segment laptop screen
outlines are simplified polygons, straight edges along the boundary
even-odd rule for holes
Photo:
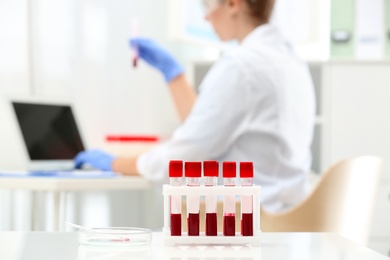
[[[78,129],[70,106],[62,105],[54,105],[27,103],[13,102],[13,105],[20,128],[31,160],[68,160],[73,159],[76,154],[84,149]]]

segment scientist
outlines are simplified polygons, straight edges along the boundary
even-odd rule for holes
[[[139,57],[155,68],[161,71],[168,85],[180,117],[183,122],[176,130],[170,140],[135,158],[117,158],[98,150],[82,152],[75,159],[76,167],[86,163],[103,170],[111,170],[128,175],[139,175],[154,181],[167,181],[167,168],[170,159],[181,159],[185,161],[200,161],[214,159],[220,161],[253,161],[255,166],[255,184],[262,186],[262,207],[268,212],[281,212],[301,202],[307,193],[307,177],[311,164],[311,153],[310,149],[313,133],[315,114],[315,101],[312,82],[306,64],[299,59],[289,44],[276,28],[268,23],[272,12],[273,0],[205,0],[204,4],[206,9],[206,17],[222,41],[238,40],[239,46],[222,56],[210,70],[202,82],[199,95],[195,96],[194,90],[188,83],[184,75],[183,69],[171,55],[152,40],[143,38],[135,38],[130,41],[132,46],[137,45],[139,49]]]

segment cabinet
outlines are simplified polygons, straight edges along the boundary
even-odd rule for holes
[[[371,235],[368,247],[378,252],[390,257],[390,226],[389,222],[390,216],[390,181],[386,180],[382,180],[378,189],[376,204],[375,205],[372,223]]]
[[[390,120],[387,119],[390,106],[389,102],[390,94],[390,62],[333,62],[324,65],[324,90],[328,101],[325,105],[326,120],[330,123],[327,130],[328,156],[326,164],[329,165],[341,159],[356,156],[370,154],[381,156],[385,160],[382,179],[390,179],[390,164],[385,162],[390,162],[390,153],[388,148],[390,144],[390,138],[387,137],[390,130]]]

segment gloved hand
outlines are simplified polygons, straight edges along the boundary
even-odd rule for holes
[[[138,53],[139,57],[146,61],[150,65],[161,71],[164,76],[167,83],[168,83],[175,78],[183,73],[184,71],[182,67],[171,54],[153,40],[146,38],[131,38],[130,43],[131,47],[138,49]]]
[[[88,151],[83,151],[77,154],[77,155],[74,159],[75,164],[75,168],[79,169],[81,168],[83,164],[87,164],[93,167],[94,168],[105,171],[109,171],[112,170],[112,163],[115,157],[111,155],[104,152],[100,150],[90,150]]]

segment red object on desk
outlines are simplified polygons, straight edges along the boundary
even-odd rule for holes
[[[158,142],[159,140],[158,136],[148,135],[107,135],[106,137],[106,141],[111,142]]]

